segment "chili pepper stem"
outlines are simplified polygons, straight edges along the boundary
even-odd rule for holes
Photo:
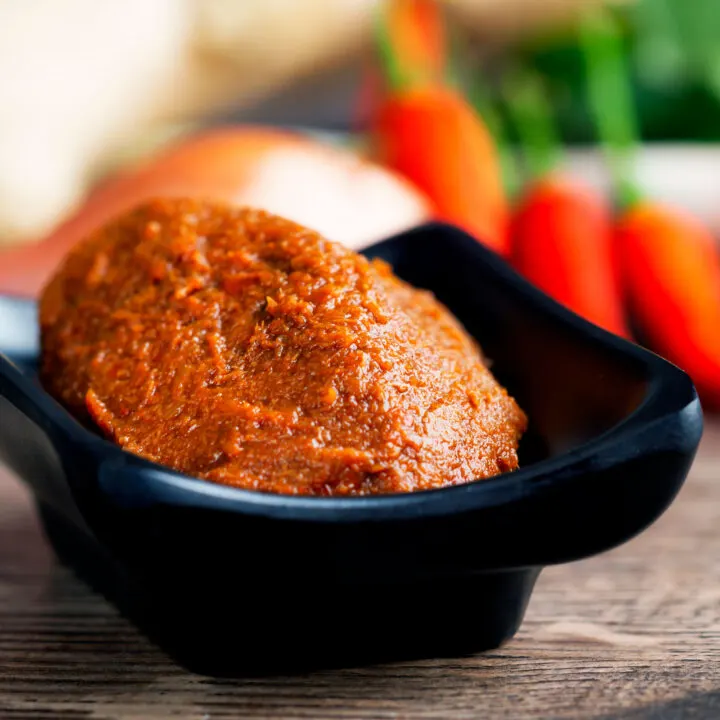
[[[597,126],[597,131],[611,172],[616,198],[624,210],[638,203],[644,196],[636,180],[634,171],[638,139],[638,125],[630,86],[627,78],[629,72],[624,59],[621,31],[613,15],[607,9],[598,8],[587,11],[580,25],[580,39],[586,68],[588,101]]]
[[[518,134],[529,173],[533,180],[545,177],[559,165],[561,157],[560,140],[547,99],[546,90],[539,75],[529,70],[512,67],[503,75],[502,92],[505,103]]]
[[[383,72],[389,87],[394,92],[398,92],[408,85],[408,80],[405,76],[394,50],[387,22],[385,4],[381,3],[375,11],[374,24],[376,43]]]
[[[375,15],[375,35],[381,63],[391,92],[397,92],[426,82],[445,82],[447,71],[446,47],[448,42],[443,16],[436,0],[386,0],[377,7]]]
[[[506,193],[511,198],[515,197],[521,192],[522,183],[516,155],[510,144],[502,117],[497,106],[489,96],[482,79],[472,83],[469,100],[471,104],[484,121],[494,140],[497,152]]]

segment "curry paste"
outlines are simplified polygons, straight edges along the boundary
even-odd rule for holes
[[[351,495],[416,491],[482,479],[517,467],[517,446],[526,422],[524,414],[488,370],[478,347],[454,317],[430,295],[401,282],[383,262],[371,261],[300,226],[264,212],[189,200],[155,200],[118,219],[73,249],[44,292],[41,303],[42,377],[45,387],[74,414],[129,451],[188,474],[237,487],[288,494]]]

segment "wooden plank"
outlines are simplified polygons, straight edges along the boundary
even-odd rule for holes
[[[0,471],[0,718],[111,718],[155,720],[165,718],[453,718],[720,718],[720,422],[710,424],[691,476],[676,503],[653,528],[621,548],[591,560],[545,570],[540,579],[525,622],[517,637],[502,649],[468,658],[399,663],[289,676],[216,680],[193,675],[178,667],[55,560],[41,535],[28,494],[6,473]],[[471,606],[456,611],[473,613]]]

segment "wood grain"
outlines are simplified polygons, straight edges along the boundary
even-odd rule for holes
[[[26,718],[154,720],[164,718],[462,718],[603,718],[667,720],[720,717],[720,421],[710,424],[693,471],[678,500],[655,526],[622,548],[584,562],[548,569],[541,576],[524,624],[516,638],[500,650],[463,659],[397,663],[289,676],[216,680],[193,675],[175,665],[102,600],[56,562],[42,536],[25,489],[0,470],[0,719]]]

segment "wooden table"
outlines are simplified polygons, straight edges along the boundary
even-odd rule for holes
[[[456,660],[409,662],[281,677],[216,680],[191,674],[177,666],[55,560],[43,538],[25,489],[0,470],[0,718],[96,719],[221,718],[509,718],[720,719],[720,423],[710,424],[692,474],[676,503],[654,527],[624,547],[588,561],[546,570],[539,581],[525,622],[516,638],[500,650]]]

